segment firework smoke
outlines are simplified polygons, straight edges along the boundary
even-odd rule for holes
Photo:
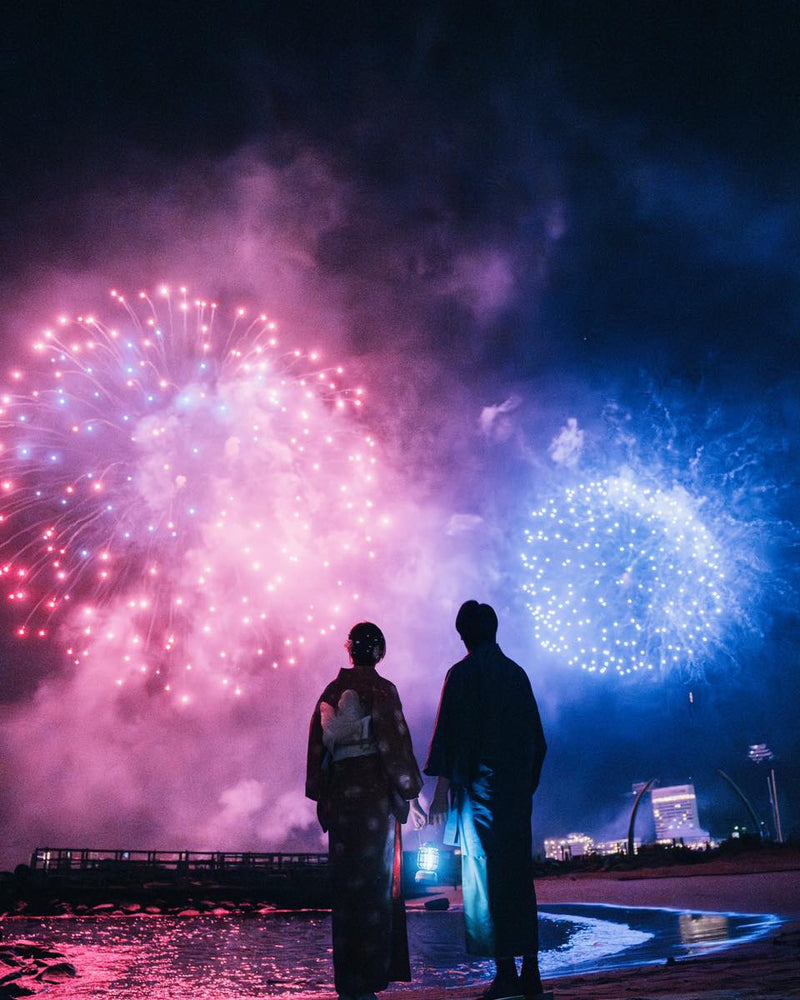
[[[295,664],[307,641],[341,631],[357,611],[359,595],[349,583],[355,567],[374,558],[392,521],[383,511],[375,439],[350,415],[362,405],[361,390],[341,386],[342,368],[321,368],[317,353],[282,348],[274,320],[237,309],[227,325],[214,304],[161,288],[155,303],[143,292],[135,309],[114,292],[122,322],[111,326],[92,316],[61,320],[32,345],[40,368],[12,372],[16,391],[2,395],[3,551],[7,598],[21,618],[16,635],[46,638],[55,620],[76,666],[90,655],[100,659],[118,686],[144,683],[188,704],[198,686],[242,694],[242,674],[262,657],[274,669]]]
[[[65,662],[26,705],[6,713],[3,761],[7,776],[25,772],[25,787],[15,790],[14,811],[22,843],[103,838],[116,843],[182,843],[197,846],[319,844],[313,809],[301,794],[305,729],[318,690],[346,661],[342,643],[353,620],[380,620],[390,644],[387,665],[411,710],[430,694],[413,683],[432,663],[415,652],[424,644],[442,664],[453,658],[440,622],[426,622],[423,610],[433,602],[449,620],[475,572],[444,531],[451,511],[418,503],[411,485],[383,455],[362,403],[372,397],[317,352],[289,345],[274,319],[163,288],[132,300],[115,291],[104,310],[60,319],[26,346],[32,362],[11,368],[3,398],[3,579],[14,652],[33,645]]]
[[[622,479],[684,504],[693,531],[708,531],[724,572],[724,613],[705,617],[714,665],[692,708],[723,748],[722,723],[734,716],[736,733],[782,718],[797,701],[764,678],[785,677],[792,633],[780,648],[770,621],[777,607],[794,607],[792,586],[781,588],[792,524],[794,393],[780,389],[759,408],[746,390],[737,406],[726,386],[667,385],[659,400],[648,379],[619,368],[612,352],[636,340],[626,327],[588,330],[570,310],[587,301],[577,285],[562,293],[563,316],[548,334],[536,316],[549,259],[569,240],[575,205],[552,230],[543,224],[562,195],[547,188],[497,220],[494,202],[467,228],[434,189],[422,211],[418,197],[431,172],[425,156],[394,192],[342,181],[320,155],[303,150],[268,168],[250,151],[224,161],[153,167],[154,181],[57,197],[42,213],[40,243],[55,228],[73,235],[48,258],[61,264],[43,273],[32,234],[20,244],[18,279],[4,297],[6,412],[39,414],[46,426],[28,433],[13,420],[3,430],[3,471],[17,483],[4,496],[3,563],[27,570],[26,578],[3,577],[4,593],[22,589],[26,597],[5,602],[4,624],[28,631],[5,646],[0,775],[14,863],[39,842],[251,850],[321,844],[312,810],[301,794],[306,722],[320,688],[346,660],[341,645],[351,617],[378,620],[388,637],[385,673],[397,683],[422,757],[445,668],[463,653],[452,625],[458,603],[469,596],[494,602],[501,617],[500,644],[531,672],[552,749],[537,806],[538,836],[584,824],[585,808],[609,782],[608,755],[586,763],[585,735],[647,775],[669,769],[681,781],[697,758],[670,708],[672,685],[690,661],[683,654],[658,685],[605,684],[541,649],[522,586],[533,579],[519,559],[533,511],[564,502],[568,491]],[[72,331],[81,343],[124,328],[135,333],[136,390],[102,369],[109,396],[98,405],[68,340],[61,347],[73,385],[61,405],[48,349],[32,354],[30,332],[61,308],[83,308],[121,275],[134,290],[177,273],[220,303],[213,316],[189,294],[187,319],[195,348],[184,350],[180,292],[144,300],[105,302]],[[589,361],[601,375],[556,376],[585,341],[594,338]],[[259,335],[270,365],[261,382],[238,367]],[[107,477],[120,509],[104,514],[87,472]],[[142,344],[154,314],[163,335],[179,334],[166,354]],[[658,653],[665,607],[637,618]],[[234,315],[240,302],[266,304],[279,329],[262,331],[261,314]],[[614,552],[607,600],[619,596],[627,561]],[[214,370],[198,374],[204,338],[198,324],[212,329]],[[315,444],[301,452],[290,442],[303,432],[302,407],[308,406]],[[344,485],[371,509],[332,502],[329,485]],[[645,505],[623,515],[625,545],[647,517]],[[735,610],[751,635],[768,637],[762,651],[740,645]],[[659,513],[649,538],[674,544],[666,516]],[[747,710],[732,714],[720,699],[743,692]],[[273,388],[293,403],[284,414],[268,401]],[[521,219],[538,234],[535,249],[515,229]],[[363,412],[342,391],[365,386]],[[119,465],[104,468],[96,433]],[[316,458],[325,463],[325,490],[316,490]],[[675,603],[677,578],[657,569]],[[604,191],[591,187],[591,205],[604,206]],[[314,451],[329,433],[335,450]],[[53,567],[56,538],[66,561]],[[62,417],[74,407],[78,433]],[[492,181],[487,198],[508,189]],[[332,390],[317,375],[335,374]],[[165,369],[168,354],[183,364]]]

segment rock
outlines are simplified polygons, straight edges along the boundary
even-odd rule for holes
[[[129,915],[141,912],[142,908],[141,904],[136,902],[129,903],[123,904],[121,908],[124,913]]]
[[[33,995],[35,991],[17,983],[9,983],[8,985],[0,986],[0,1000],[15,1000],[20,997],[25,997]]]
[[[21,976],[35,976],[41,967],[31,961],[29,963],[18,966],[18,971]]]
[[[180,911],[175,914],[179,917],[196,917],[201,915],[200,910],[188,908]]]
[[[21,981],[25,980],[47,984],[60,983],[76,975],[76,968],[70,963],[65,961],[62,953],[31,941],[22,940],[0,947],[0,968],[7,970],[0,978],[0,1000],[6,1000],[33,995],[36,991]]]
[[[155,915],[159,915],[163,912],[160,907],[153,905],[144,908],[144,912],[148,914]]]
[[[38,981],[50,983],[55,983],[62,982],[77,975],[77,971],[71,963],[64,961],[65,962],[54,963],[48,966],[44,969],[35,977]]]
[[[210,911],[212,915],[217,916],[229,916],[231,911],[223,906],[218,906]]]
[[[103,903],[95,905],[91,908],[92,912],[97,913],[108,913],[112,912],[115,908],[114,903]]]
[[[18,956],[22,958],[35,959],[60,959],[65,957],[62,953],[38,944],[35,942],[24,940],[17,940],[11,947],[12,951]]]

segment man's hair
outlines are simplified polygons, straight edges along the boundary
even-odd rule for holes
[[[371,622],[359,622],[352,627],[348,636],[347,648],[351,655],[354,664],[361,665],[370,665],[379,662],[385,654],[386,648],[385,638],[380,628]]]
[[[497,615],[492,607],[487,604],[481,604],[474,600],[467,600],[460,608],[455,621],[456,629],[467,648],[471,650],[483,642],[495,642],[498,625]]]

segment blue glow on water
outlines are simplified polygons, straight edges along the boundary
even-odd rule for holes
[[[626,908],[609,904],[560,904],[540,907],[540,919],[576,920],[576,930],[571,936],[569,945],[561,956],[546,951],[541,960],[544,976],[554,976],[665,962],[669,958],[680,959],[742,944],[764,936],[781,924],[782,920],[776,915],[637,907]],[[614,942],[624,941],[624,947],[613,949]]]
[[[333,992],[329,914],[310,912],[275,912],[257,917],[191,917],[15,918],[0,924],[0,941],[28,940],[54,947],[76,966],[80,976],[57,986],[61,1000],[85,1000],[102,997],[112,1000],[168,1000],[190,996],[195,1000],[244,1000],[280,996],[300,999]],[[541,965],[545,980],[606,969],[675,960],[763,937],[782,922],[770,914],[743,914],[577,904],[540,906]],[[465,953],[463,915],[459,910],[432,912],[410,909],[408,917],[413,983],[392,985],[393,992],[435,987],[449,988],[479,984],[492,977],[493,963],[473,960]]]

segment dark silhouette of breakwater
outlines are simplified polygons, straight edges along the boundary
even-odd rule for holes
[[[28,864],[18,865],[14,872],[0,873],[0,915],[160,915],[237,914],[246,916],[282,909],[328,909],[331,903],[327,853],[290,852],[200,852],[36,847]],[[407,898],[435,893],[439,884],[457,885],[460,881],[460,866],[453,852],[441,851],[441,872],[436,876],[418,877],[418,851],[404,852],[404,892]]]
[[[329,902],[327,855],[306,853],[254,853],[36,848],[28,865],[18,865],[14,872],[0,874],[0,913],[34,915],[134,913],[164,914],[230,912],[251,913],[278,908],[328,908]]]

